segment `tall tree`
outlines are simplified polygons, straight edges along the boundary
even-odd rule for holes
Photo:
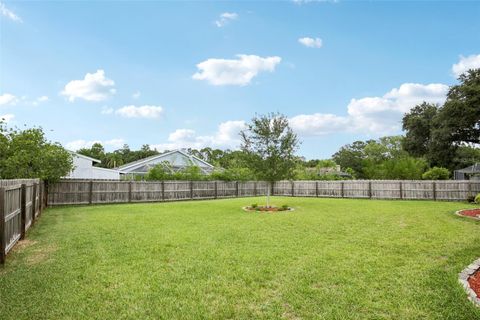
[[[360,141],[356,141],[351,144],[346,145],[341,147],[331,158],[343,169],[351,168],[355,172],[355,176],[359,178],[364,178],[363,163],[364,158],[365,160],[365,148],[368,142]]]
[[[404,115],[402,122],[404,131],[406,132],[404,141],[403,142],[403,147],[410,155],[418,157],[427,156],[431,142],[432,131],[434,126],[433,120],[439,111],[439,106],[434,104],[423,102],[423,103],[414,107],[408,113]]]
[[[476,152],[467,149],[480,144],[480,69],[474,69],[466,72],[459,77],[459,84],[452,86],[449,91],[444,105],[440,107],[425,103],[418,105],[403,117],[403,127],[406,132],[404,147],[413,156],[424,156],[428,159],[430,166],[441,166],[454,169],[472,161],[471,155]]]
[[[270,207],[270,195],[271,185],[276,181],[292,177],[295,164],[295,155],[300,143],[296,135],[290,127],[286,116],[278,113],[269,113],[271,114],[257,116],[252,119],[251,123],[247,125],[247,129],[243,130],[240,134],[242,143],[241,148],[249,159],[246,163],[258,179],[266,180],[270,183],[267,193],[267,207]]]

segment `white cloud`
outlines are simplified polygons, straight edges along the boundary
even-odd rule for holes
[[[236,13],[232,13],[226,12],[221,14],[220,13],[219,19],[216,20],[215,23],[217,27],[223,27],[229,23],[231,21],[238,19],[238,14]]]
[[[139,91],[137,91],[133,93],[132,96],[133,99],[137,99],[141,96],[141,92]]]
[[[69,150],[76,151],[82,148],[91,148],[91,146],[95,143],[99,143],[103,145],[105,147],[111,149],[117,149],[121,147],[125,144],[125,140],[123,139],[117,138],[115,139],[107,140],[101,141],[103,140],[91,140],[89,141],[81,139],[71,141],[65,144],[65,148]]]
[[[281,58],[277,56],[265,57],[265,58],[255,55],[248,55],[241,54],[237,55],[238,59],[218,59],[212,58],[206,60],[196,65],[199,71],[191,77],[196,80],[206,80],[211,84],[219,86],[224,85],[241,85],[241,86],[249,84],[252,79],[257,76],[259,72],[264,71],[273,72],[277,64],[281,63]]]
[[[347,115],[343,115],[325,114],[317,113],[309,115],[302,115],[296,116],[290,119],[292,127],[295,131],[302,135],[320,135],[335,132],[359,132],[371,134],[389,134],[401,131],[401,120],[404,114],[416,105],[425,101],[431,103],[443,104],[448,90],[448,86],[443,84],[430,84],[426,85],[413,83],[405,83],[398,88],[394,88],[381,97],[366,97],[358,99],[352,99],[347,107]]]
[[[65,87],[61,94],[67,97],[69,101],[73,102],[77,98],[86,100],[87,101],[100,101],[105,100],[116,92],[114,88],[115,84],[113,80],[106,78],[104,70],[99,69],[94,73],[87,73],[83,80],[73,80],[68,83]]]
[[[13,21],[18,22],[23,22],[21,18],[12,11],[7,8],[1,1],[0,4],[0,13],[1,15],[6,17]]]
[[[3,114],[5,115],[0,115],[0,121],[2,121],[6,123],[8,123],[12,121],[15,117],[15,115],[13,114]]]
[[[480,54],[478,55],[471,55],[467,57],[461,56],[460,57],[460,61],[452,66],[452,71],[455,76],[458,77],[470,69],[475,69],[480,68]]]
[[[41,96],[39,97],[30,103],[33,104],[31,105],[37,106],[41,103],[45,102],[49,100],[48,96]]]
[[[123,117],[130,118],[148,118],[152,119],[159,118],[163,112],[163,108],[160,106],[146,105],[142,106],[128,105],[130,106],[125,106],[114,111],[116,115],[117,114]]]
[[[104,106],[103,108],[102,106],[101,113],[102,114],[112,114],[114,111],[114,109],[110,107],[106,106]]]
[[[302,37],[304,38],[299,38],[298,41],[301,44],[307,47],[314,48],[321,48],[323,43],[321,38],[316,37],[318,38]]]
[[[241,130],[245,129],[246,125],[244,121],[227,121],[220,124],[216,132],[211,135],[197,135],[195,131],[190,129],[177,129],[169,135],[167,143],[152,145],[152,148],[159,150],[159,151],[183,148],[195,148],[199,149],[204,147],[225,148],[238,148],[240,142],[240,138],[239,134]]]
[[[0,95],[0,106],[5,105],[13,105],[17,103],[18,102],[18,98],[14,95],[7,93],[3,93],[5,94]]]
[[[345,130],[349,125],[349,119],[346,117],[339,116],[332,114],[328,114],[314,113],[316,114],[307,115],[303,114],[292,117],[289,122],[293,130],[297,133],[301,135],[322,135],[340,131]]]

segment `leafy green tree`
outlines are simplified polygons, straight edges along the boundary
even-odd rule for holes
[[[0,150],[2,151],[0,155],[0,178],[4,179],[23,178],[39,178],[44,180],[48,183],[57,181],[62,177],[68,175],[73,168],[73,164],[72,155],[59,144],[50,142],[46,138],[42,128],[18,129],[7,129],[0,121]]]
[[[166,180],[173,180],[172,177],[172,171],[168,162],[164,163],[161,163],[156,165],[148,171],[148,172],[145,176],[145,180],[157,181]]]
[[[246,163],[248,168],[254,172],[255,176],[259,179],[267,181],[272,184],[276,181],[292,177],[295,164],[295,153],[298,149],[299,143],[297,136],[290,127],[288,121],[287,117],[278,113],[272,113],[265,115],[257,116],[252,119],[251,123],[247,125],[247,129],[240,133],[242,143],[241,148],[248,160]],[[270,206],[270,186],[267,193],[267,206]]]
[[[102,144],[100,143],[95,143],[90,147],[92,148],[84,148],[77,150],[77,153],[96,159],[100,160],[103,164],[104,163],[106,155],[105,154],[105,150]]]
[[[350,168],[354,171],[357,178],[364,178],[365,176],[363,170],[363,162],[366,157],[365,152],[365,147],[367,144],[367,142],[361,141],[356,141],[351,144],[346,145],[341,147],[332,157],[335,162],[343,168]]]
[[[404,156],[400,158],[393,158],[385,160],[379,163],[370,162],[366,162],[365,169],[366,174],[369,179],[380,179],[403,180],[417,180],[422,178],[423,172],[427,169],[428,165],[427,161],[421,158],[416,158],[409,156]]]
[[[422,176],[422,179],[427,180],[448,180],[450,176],[450,172],[447,168],[437,167],[433,167],[425,172]]]
[[[406,133],[403,143],[404,148],[411,156],[422,157],[428,154],[431,141],[431,137],[434,125],[433,120],[439,111],[439,106],[434,104],[424,102],[421,104],[416,106],[404,115],[402,122],[403,124],[403,129]]]
[[[475,145],[480,143],[480,69],[474,69],[467,72],[459,77],[459,84],[452,86],[449,91],[444,105],[440,107],[424,103],[411,110],[403,119],[403,127],[406,132],[405,149],[415,156],[425,156],[431,166],[441,166],[451,169],[461,167],[465,161],[460,157],[466,154],[458,149],[467,146]]]

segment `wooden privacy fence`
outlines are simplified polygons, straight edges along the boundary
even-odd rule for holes
[[[258,181],[237,182],[219,181],[167,181],[145,182],[100,180],[63,180],[49,188],[48,205],[93,204],[184,200],[201,199],[211,199],[237,197],[244,197],[266,195],[270,186],[272,195],[307,197],[362,198],[383,199],[412,199],[461,201],[480,192],[480,181],[442,181],[357,180],[335,181],[283,181],[277,182],[271,186],[266,182]]]
[[[20,239],[23,239],[27,230],[34,225],[35,221],[39,217],[44,206],[42,201],[44,192],[44,185],[39,179],[19,179],[15,180],[0,180],[0,263],[4,263],[6,255]]]

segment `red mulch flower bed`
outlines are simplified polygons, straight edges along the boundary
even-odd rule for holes
[[[471,276],[470,277],[468,280],[470,287],[477,295],[477,297],[480,296],[480,272],[478,271]]]
[[[476,218],[480,218],[480,209],[471,209],[469,210],[463,210],[459,211],[459,214],[466,216],[468,216]]]
[[[246,211],[255,212],[275,212],[288,211],[292,211],[292,208],[288,207],[276,207],[272,206],[268,207],[264,206],[260,206],[254,207],[249,206],[244,208]]]

